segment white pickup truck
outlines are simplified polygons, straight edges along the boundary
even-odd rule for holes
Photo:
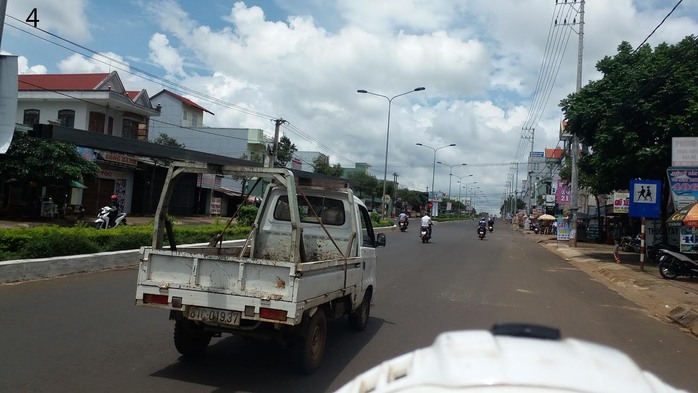
[[[348,314],[349,326],[356,331],[364,330],[368,322],[372,296],[375,291],[376,247],[385,245],[385,235],[374,233],[367,208],[349,189],[336,187],[302,186],[291,171],[282,168],[218,167],[177,163],[170,167],[157,212],[152,247],[143,247],[137,282],[136,305],[170,310],[170,319],[175,321],[174,340],[176,348],[183,356],[202,356],[212,337],[227,333],[243,336],[273,338],[290,345],[297,364],[302,372],[310,373],[319,366],[324,353],[327,333],[326,318],[341,318]],[[268,185],[251,231],[245,241],[225,242],[216,239],[207,247],[163,248],[163,227],[167,229],[172,244],[171,228],[166,221],[168,202],[176,176],[185,172],[212,172],[269,180]]]

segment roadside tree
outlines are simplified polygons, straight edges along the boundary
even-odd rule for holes
[[[630,179],[666,179],[666,169],[671,165],[671,137],[698,137],[698,66],[698,41],[695,36],[689,36],[675,45],[662,44],[653,49],[647,44],[634,50],[626,41],[620,44],[616,56],[602,58],[595,67],[604,75],[602,79],[590,82],[579,91],[562,100],[560,105],[568,122],[567,127],[570,133],[578,136],[580,142],[589,148],[588,154],[582,154],[578,165],[580,186],[589,188],[596,195],[627,188]],[[668,197],[668,187],[664,186],[664,200]],[[562,174],[570,174],[568,165]]]
[[[327,159],[323,156],[319,156],[314,159],[312,164],[314,173],[324,174],[329,176],[342,177],[343,173],[343,169],[339,163],[334,165],[330,165]]]

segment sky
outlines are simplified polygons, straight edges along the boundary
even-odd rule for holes
[[[19,57],[19,73],[80,73],[117,71],[128,90],[146,89],[151,96],[165,88],[179,92],[215,114],[204,116],[204,124],[211,127],[260,128],[273,135],[273,118],[288,121],[281,130],[300,151],[318,151],[330,156],[330,163],[352,168],[357,163],[368,163],[378,180],[397,178],[401,188],[441,191],[455,197],[476,193],[475,209],[498,214],[509,181],[515,180],[517,190],[526,174],[527,153],[561,146],[558,126],[563,117],[557,103],[575,90],[578,58],[579,25],[553,24],[554,17],[562,12],[579,20],[579,5],[563,5],[551,0],[262,0],[257,1],[95,0],[9,0],[0,50]],[[594,67],[602,57],[615,55],[618,45],[625,40],[636,48],[651,34],[647,44],[674,43],[698,31],[698,2],[682,1],[662,24],[679,0],[587,0],[584,11],[582,85],[601,77]],[[568,35],[556,68],[547,48],[551,37]],[[36,8],[37,25],[24,21]],[[535,128],[533,143],[523,137],[531,134],[523,129]],[[541,88],[540,80],[548,80],[548,89]],[[542,69],[556,69],[556,73],[542,74]],[[356,93],[360,88],[376,95]],[[387,142],[389,163],[385,168]]]

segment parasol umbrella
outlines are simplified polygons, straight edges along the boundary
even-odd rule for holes
[[[698,202],[694,202],[680,209],[670,216],[670,218],[665,222],[669,226],[675,227],[677,226],[694,227],[698,227]]]
[[[549,214],[544,214],[536,218],[539,220],[548,221],[553,221],[558,219],[556,217]]]

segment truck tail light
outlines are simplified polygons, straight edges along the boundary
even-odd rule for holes
[[[147,303],[168,304],[168,295],[167,295],[166,295],[144,294],[143,299],[143,303]]]
[[[262,318],[275,320],[282,321],[286,321],[287,317],[287,311],[265,308],[260,308],[260,317]]]

